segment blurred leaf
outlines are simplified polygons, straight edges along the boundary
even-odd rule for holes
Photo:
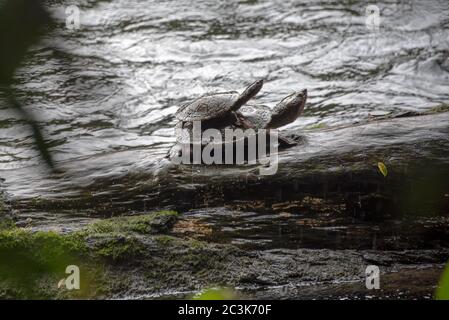
[[[10,106],[19,112],[32,128],[33,135],[37,148],[40,152],[41,156],[50,167],[54,168],[52,159],[40,129],[37,123],[29,113],[25,111],[15,99],[11,87],[13,80],[13,76],[16,70],[20,65],[29,49],[33,44],[37,43],[46,30],[52,23],[50,16],[44,8],[41,0],[8,0],[0,2],[0,89],[4,90],[8,99]]]
[[[211,289],[207,289],[193,297],[194,300],[233,300],[237,298],[237,295],[235,291],[229,288],[209,288]]]
[[[436,290],[435,295],[435,299],[438,300],[449,300],[449,263],[448,263],[445,268],[440,279],[439,284]]]
[[[16,69],[21,63],[30,46],[36,43],[44,32],[46,27],[50,25],[51,21],[50,17],[43,7],[42,1],[36,0],[8,0],[0,2],[0,44],[1,48],[0,53],[0,85],[4,85],[9,86],[12,80],[13,75]]]
[[[36,121],[31,117],[29,113],[25,111],[13,97],[11,93],[9,93],[9,101],[11,106],[18,111],[31,127],[33,132],[33,136],[37,147],[42,157],[47,164],[50,168],[54,169],[54,165],[53,160],[49,151],[46,143],[39,127]]]
[[[388,172],[386,165],[382,162],[378,162],[377,165],[379,170],[385,178],[387,176]]]

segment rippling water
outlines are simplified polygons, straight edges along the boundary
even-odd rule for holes
[[[255,101],[272,106],[295,89],[308,88],[310,96],[305,114],[289,126],[303,128],[320,123],[334,125],[359,121],[378,111],[387,113],[405,110],[422,111],[449,100],[449,3],[445,0],[419,1],[375,1],[380,10],[380,31],[367,29],[365,10],[371,1],[229,1],[202,0],[192,1],[145,1],[131,0],[91,1],[77,1],[81,12],[81,27],[78,31],[65,29],[65,7],[71,2],[51,1],[50,11],[58,18],[60,25],[42,44],[31,51],[28,59],[16,77],[16,88],[21,102],[38,117],[51,144],[51,149],[58,162],[69,171],[62,177],[54,180],[48,177],[36,152],[32,150],[33,140],[25,123],[12,111],[0,105],[0,177],[5,178],[7,191],[15,198],[32,197],[38,195],[68,196],[76,191],[75,186],[88,186],[97,178],[113,176],[127,176],[131,172],[151,172],[173,142],[174,113],[181,103],[207,92],[240,89],[255,79],[264,78],[267,82]]]

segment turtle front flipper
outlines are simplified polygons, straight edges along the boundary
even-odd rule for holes
[[[239,112],[234,112],[235,120],[234,126],[239,127],[246,129],[250,129],[255,128],[255,125],[246,117]]]
[[[232,108],[232,111],[236,111],[242,106],[248,102],[251,99],[260,91],[263,86],[263,79],[260,79],[248,86],[237,99],[234,104]]]

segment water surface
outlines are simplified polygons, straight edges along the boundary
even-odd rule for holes
[[[16,87],[21,103],[38,118],[50,142],[52,151],[59,165],[66,169],[66,173],[56,178],[49,176],[33,147],[33,140],[29,129],[20,116],[0,105],[0,176],[6,180],[4,186],[12,199],[62,197],[77,196],[80,187],[90,186],[97,193],[128,192],[130,187],[121,188],[122,182],[131,176],[135,184],[151,179],[160,159],[174,141],[173,131],[174,115],[179,105],[206,92],[239,90],[255,79],[264,78],[267,83],[254,102],[273,106],[292,91],[307,87],[310,95],[306,113],[289,126],[296,128],[306,128],[317,124],[336,125],[356,122],[367,118],[372,113],[388,113],[411,110],[424,111],[449,100],[449,6],[446,0],[418,1],[376,1],[381,16],[380,31],[374,32],[365,25],[367,1],[145,1],[133,0],[89,1],[77,1],[81,14],[80,30],[70,30],[65,27],[65,8],[70,2],[51,1],[50,9],[59,22],[59,27],[31,52],[16,78]],[[114,186],[95,182],[111,176],[120,181]]]

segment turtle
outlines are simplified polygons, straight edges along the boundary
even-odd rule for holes
[[[237,123],[241,126],[248,128],[252,127],[252,124],[245,120],[238,111],[241,107],[245,104],[259,92],[263,85],[263,78],[250,84],[241,94],[235,91],[207,94],[188,103],[181,106],[174,117],[179,120],[181,128],[190,127],[193,121],[201,121],[203,128],[210,127],[218,127]]]
[[[270,129],[276,129],[286,125],[296,120],[299,115],[303,112],[307,98],[307,89],[297,91],[285,97],[272,109],[265,105],[244,105],[239,111],[239,117],[247,123],[250,123],[252,128],[256,131],[260,129],[266,129],[269,135]],[[278,136],[279,146],[282,148],[290,147],[298,144],[280,133]],[[225,129],[229,129],[246,128],[246,127],[242,125],[242,121],[238,121],[233,124],[225,126],[221,129],[223,137],[225,133]],[[202,144],[208,141],[203,140]],[[186,138],[185,136],[181,140]]]
[[[277,129],[290,123],[297,119],[304,109],[307,98],[307,88],[293,93],[284,98],[272,109],[264,105],[252,105],[244,106],[240,111],[241,116],[248,122],[252,123],[254,129]]]
[[[248,105],[242,106],[236,114],[237,120],[233,122],[224,122],[220,123],[216,122],[214,128],[220,129],[222,136],[225,136],[225,129],[251,128],[256,130],[261,129],[266,129],[268,134],[271,129],[277,129],[294,121],[303,112],[307,98],[307,90],[305,89],[293,93],[281,100],[273,109],[264,105]],[[191,127],[185,126],[183,122],[179,122],[177,126],[177,141],[179,144],[174,146],[169,152],[169,157],[175,154],[179,154],[181,149],[179,145],[187,142],[191,144],[193,140]],[[281,134],[278,135],[279,147],[286,148],[297,145],[297,142]],[[207,137],[201,137],[201,145],[205,146],[211,142]],[[202,127],[202,132],[206,129]],[[186,130],[178,130],[180,129],[188,129]]]

